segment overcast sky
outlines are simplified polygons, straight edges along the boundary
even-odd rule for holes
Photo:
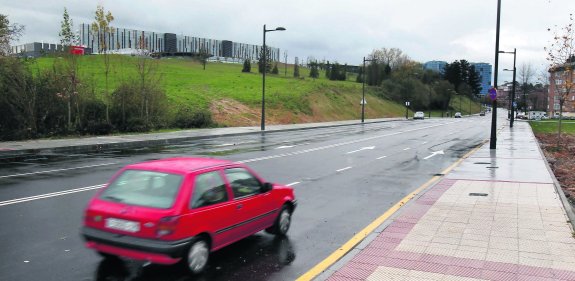
[[[38,41],[54,43],[59,41],[58,34],[65,6],[75,24],[92,22],[97,4],[102,5],[115,16],[114,26],[142,30],[172,33],[262,45],[262,24],[267,24],[268,29],[280,26],[285,27],[288,31],[267,33],[266,43],[287,52],[291,63],[296,55],[302,60],[312,57],[356,65],[375,48],[399,48],[412,59],[421,62],[436,60],[452,61],[462,59],[474,62],[494,63],[497,0],[311,0],[129,0],[100,1],[80,0],[0,0],[0,13],[9,15],[10,21],[25,25],[26,31],[19,43]],[[502,0],[500,50],[511,51],[517,47],[517,66],[528,62],[539,70],[546,66],[544,47],[548,45],[552,35],[547,29],[568,24],[569,13],[575,13],[575,0]],[[512,67],[513,55],[500,55],[500,69]],[[500,72],[499,84],[511,78],[511,72]]]

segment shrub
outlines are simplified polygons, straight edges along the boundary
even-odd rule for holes
[[[188,107],[181,107],[178,111],[173,124],[174,127],[183,128],[202,128],[211,126],[213,123],[212,116],[210,111],[204,109],[194,110]]]

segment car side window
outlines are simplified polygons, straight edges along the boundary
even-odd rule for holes
[[[235,198],[237,198],[261,193],[261,182],[249,172],[245,169],[241,168],[233,168],[229,169],[226,169],[225,172],[227,178],[230,184]]]
[[[217,171],[197,175],[195,178],[194,188],[190,205],[191,208],[197,208],[211,205],[227,201],[228,200],[228,196],[225,183],[220,175]]]

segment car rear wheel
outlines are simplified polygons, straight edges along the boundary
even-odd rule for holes
[[[208,261],[210,251],[209,246],[205,239],[201,238],[192,243],[188,252],[187,259],[187,266],[192,274],[197,274],[201,273],[206,269]]]
[[[283,205],[281,210],[273,226],[267,229],[266,228],[266,232],[280,236],[285,236],[287,233],[291,224],[291,211],[289,207],[285,205]]]

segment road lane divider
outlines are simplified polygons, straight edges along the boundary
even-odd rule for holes
[[[31,201],[59,196],[91,190],[98,189],[105,186],[105,184],[99,184],[101,185],[97,185],[85,187],[74,189],[56,192],[39,195],[9,200],[0,202],[0,206],[5,206],[20,203]]]
[[[285,186],[294,186],[298,184],[300,184],[300,182],[292,182],[294,183],[290,183]]]
[[[97,167],[118,164],[118,162],[114,162],[112,163],[108,163],[92,165],[78,167],[59,169],[51,170],[35,172],[17,174],[2,176],[0,176],[0,178],[6,178],[22,176],[33,175],[37,174],[50,173],[64,171],[80,169]]]
[[[382,157],[378,157],[377,160],[380,160],[385,158],[388,156],[380,156]]]
[[[352,168],[353,167],[349,166],[341,169],[336,170],[336,172],[341,172]]]

